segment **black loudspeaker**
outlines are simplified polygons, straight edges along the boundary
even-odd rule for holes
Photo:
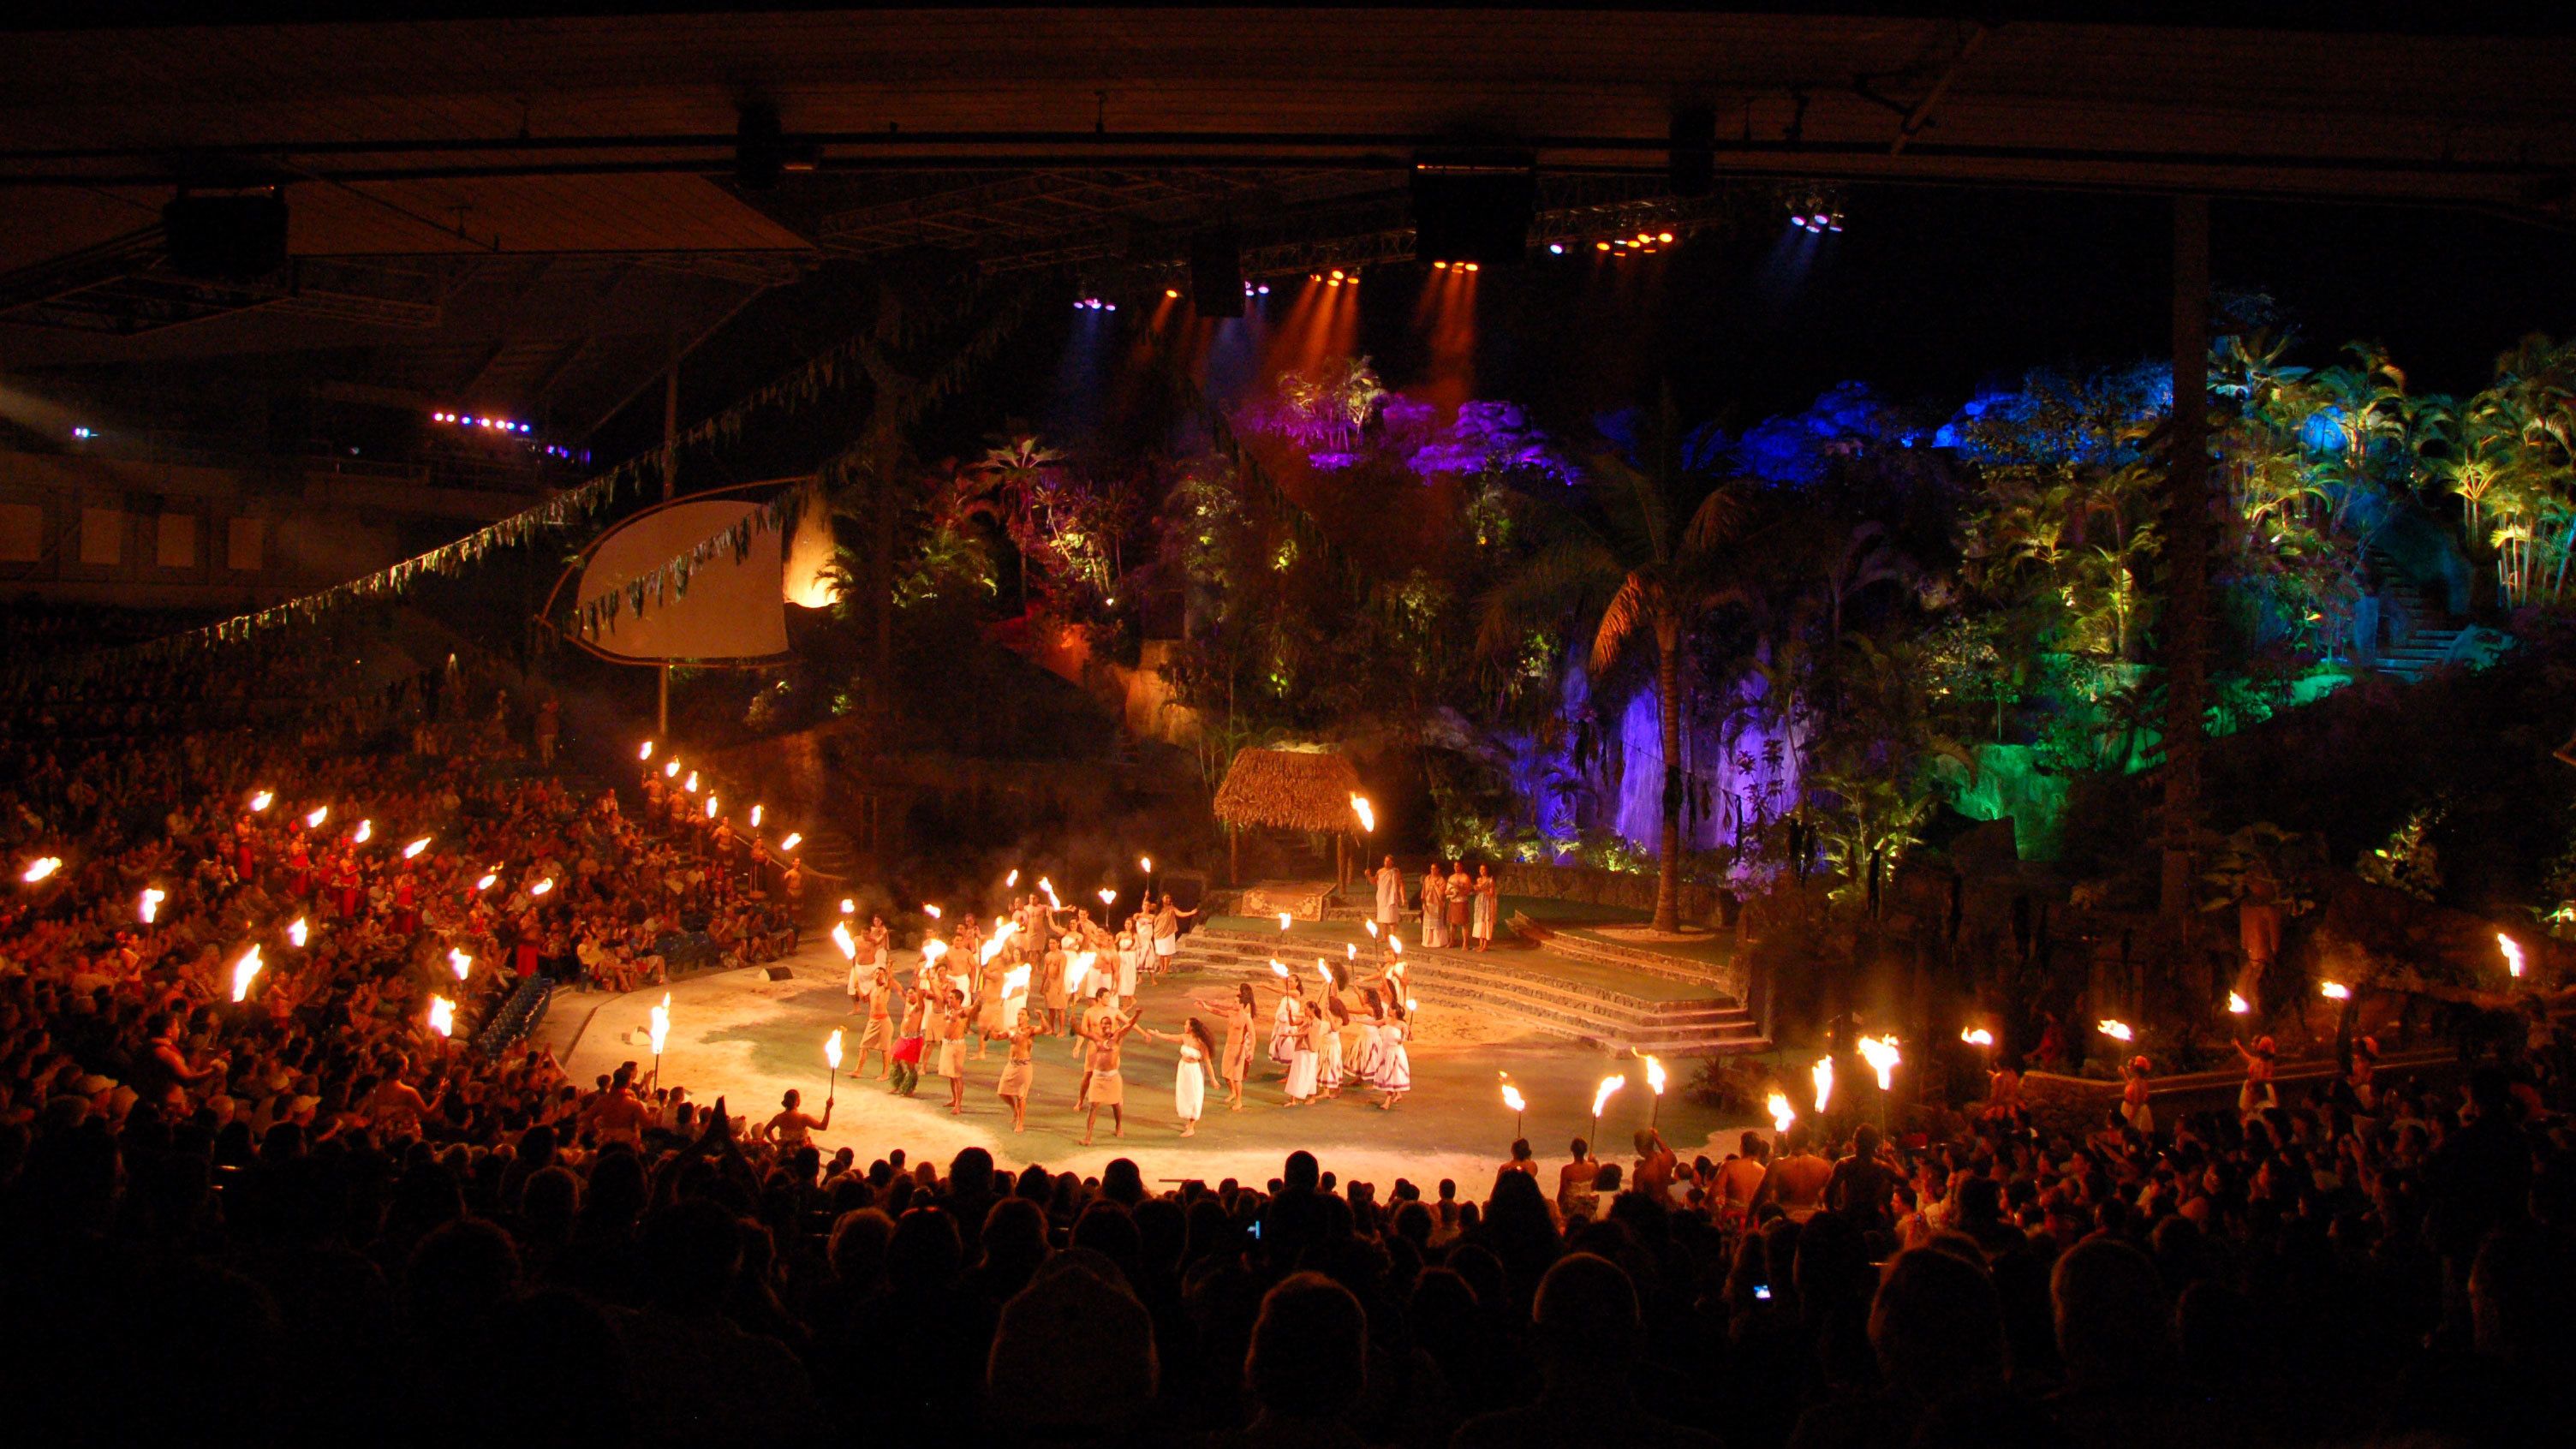
[[[1417,237],[1416,260],[1503,266],[1523,259],[1536,209],[1536,173],[1528,163],[1446,163],[1426,161],[1415,164],[1410,181]]]
[[[772,982],[781,982],[791,980],[793,974],[791,968],[783,965],[772,965],[761,968],[765,979]]]
[[[1240,317],[1244,311],[1244,290],[1238,235],[1229,228],[1202,232],[1193,238],[1190,249],[1190,279],[1192,307],[1202,317]]]
[[[1676,110],[1671,120],[1668,156],[1668,183],[1674,196],[1686,198],[1706,197],[1715,187],[1715,111],[1706,107],[1686,107]]]
[[[170,266],[183,275],[207,280],[248,281],[266,277],[282,269],[286,263],[288,211],[283,197],[273,194],[180,195],[163,207],[164,239]]]

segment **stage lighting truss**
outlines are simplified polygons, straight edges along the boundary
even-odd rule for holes
[[[1808,188],[1786,194],[1783,201],[1792,227],[1814,234],[1839,233],[1845,229],[1846,214],[1840,193],[1832,188]]]

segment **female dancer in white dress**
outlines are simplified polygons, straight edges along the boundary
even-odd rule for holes
[[[1346,1060],[1347,1070],[1353,1078],[1374,1086],[1383,1070],[1384,1049],[1381,1031],[1384,1021],[1384,1010],[1378,990],[1372,987],[1362,989],[1364,1015],[1354,1018]]]
[[[1410,1032],[1410,1016],[1400,999],[1387,1002],[1387,1019],[1381,1030],[1381,1038],[1384,1044],[1384,1056],[1379,1075],[1374,1085],[1384,1094],[1378,1105],[1381,1110],[1391,1109],[1410,1088],[1409,1055],[1405,1044]]]
[[[1184,1029],[1178,1033],[1163,1033],[1140,1027],[1140,1033],[1152,1040],[1177,1044],[1179,1049],[1174,1086],[1176,1115],[1182,1124],[1181,1137],[1194,1136],[1197,1122],[1203,1114],[1206,1091],[1212,1074],[1216,1050],[1206,1028],[1197,1017],[1186,1018]]]
[[[1328,1099],[1338,1099],[1348,1077],[1345,1065],[1345,1048],[1342,1033],[1349,1020],[1349,1013],[1336,993],[1326,993],[1318,1007],[1318,1088],[1320,1095]]]
[[[1272,1061],[1284,1067],[1291,1067],[1298,1042],[1302,1036],[1302,1014],[1305,1004],[1302,978],[1292,975],[1286,979],[1284,991],[1274,1014],[1274,1022],[1267,1051]]]
[[[1301,1106],[1310,1103],[1317,1089],[1320,1065],[1316,1037],[1316,1022],[1321,1018],[1300,996],[1293,1020],[1294,1039],[1285,1090],[1288,1106]]]

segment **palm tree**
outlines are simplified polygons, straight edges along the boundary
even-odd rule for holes
[[[1680,672],[1685,632],[1732,592],[1730,570],[1745,511],[1735,490],[1709,481],[1683,461],[1681,431],[1668,393],[1630,460],[1609,452],[1595,456],[1588,469],[1597,512],[1569,520],[1565,536],[1529,556],[1486,597],[1478,645],[1489,661],[1518,654],[1535,620],[1572,614],[1589,625],[1590,645],[1583,664],[1593,679],[1601,679],[1640,635],[1650,636],[1657,650],[1657,701],[1663,775],[1660,805],[1660,869],[1653,924],[1662,933],[1678,929],[1682,803]]]

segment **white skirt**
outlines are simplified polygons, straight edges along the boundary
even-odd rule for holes
[[[1363,1025],[1358,1030],[1355,1040],[1349,1048],[1348,1070],[1353,1077],[1374,1084],[1383,1070],[1384,1060],[1383,1044],[1378,1029],[1373,1026]]]
[[[1120,952],[1118,957],[1116,994],[1122,997],[1133,997],[1136,993],[1139,953],[1133,949]]]
[[[1316,1055],[1311,1051],[1301,1049],[1293,1056],[1286,1084],[1286,1093],[1293,1100],[1315,1094],[1319,1064]]]
[[[1182,1122],[1192,1122],[1199,1119],[1204,1111],[1205,1079],[1200,1062],[1194,1057],[1184,1056],[1179,1063],[1174,1085],[1176,1113]]]
[[[1380,1070],[1373,1084],[1383,1091],[1397,1092],[1409,1089],[1410,1083],[1409,1057],[1401,1030],[1389,1030],[1385,1034]]]

